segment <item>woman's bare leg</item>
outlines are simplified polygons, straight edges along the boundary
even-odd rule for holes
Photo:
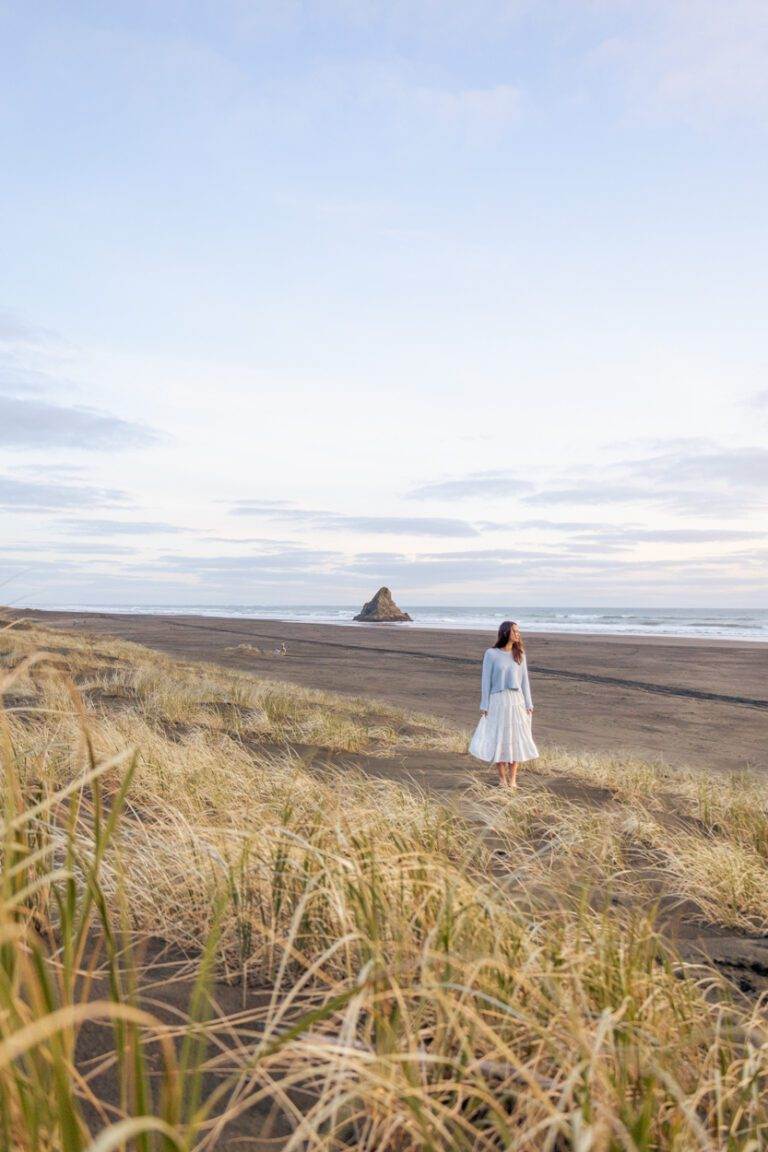
[[[499,779],[499,783],[502,787],[506,784],[507,780],[507,774],[506,776],[507,767],[506,763],[502,762],[497,762],[496,766],[498,771]]]
[[[517,788],[517,778],[518,762],[513,762],[508,765],[508,770],[506,780],[507,785],[512,788]]]

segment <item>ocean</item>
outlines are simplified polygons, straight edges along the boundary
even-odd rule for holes
[[[723,609],[580,607],[486,607],[412,606],[404,602],[399,605],[413,616],[413,624],[384,625],[380,627],[480,630],[494,633],[501,619],[515,619],[524,631],[537,632],[731,639],[768,642],[768,609]],[[352,618],[360,610],[360,606],[274,605],[167,605],[108,606],[62,605],[62,609],[81,611],[95,610],[122,613],[179,614],[281,620],[288,622],[325,623],[357,627]]]

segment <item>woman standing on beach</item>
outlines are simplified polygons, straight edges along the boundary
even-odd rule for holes
[[[538,758],[538,750],[532,736],[531,719],[533,708],[524,644],[517,623],[505,620],[499,627],[496,644],[485,652],[482,669],[481,717],[469,747],[470,754],[480,760],[497,765],[500,784],[516,789],[518,763]]]

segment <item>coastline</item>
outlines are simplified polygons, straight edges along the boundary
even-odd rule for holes
[[[500,619],[513,615],[526,635],[578,636],[660,640],[673,639],[768,645],[768,609],[741,609],[559,608],[547,609],[519,607],[515,611],[505,608],[428,607],[407,605],[413,619],[407,621],[377,622],[377,628],[393,628],[398,631],[482,632],[494,631]],[[48,612],[146,616],[189,617],[307,625],[326,625],[353,630],[370,625],[356,619],[358,606],[191,605],[157,604],[139,606],[62,604],[40,608]]]
[[[536,709],[535,720],[537,740],[575,752],[629,752],[674,766],[699,765],[726,771],[764,768],[768,728],[768,646],[752,641],[592,635],[567,633],[526,633]],[[208,661],[266,677],[349,695],[378,698],[471,727],[477,719],[480,659],[493,638],[488,632],[379,625],[309,624],[239,617],[30,610],[6,610],[5,617],[38,620],[54,627],[119,637],[187,659]],[[271,646],[287,645],[287,656],[273,656]],[[260,653],[237,646],[247,644]]]

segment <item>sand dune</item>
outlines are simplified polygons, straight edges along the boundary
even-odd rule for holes
[[[704,765],[719,771],[764,767],[768,722],[768,646],[745,642],[546,635],[526,637],[536,702],[535,726],[539,738],[572,751],[602,752],[620,749],[675,765]],[[398,706],[417,709],[472,724],[478,713],[480,659],[491,638],[485,634],[369,626],[345,627],[206,617],[31,612],[24,615],[54,626],[117,636],[173,654],[243,669],[262,670],[273,662],[281,679],[326,690],[387,699]],[[259,654],[232,648],[245,642],[266,650]],[[275,658],[270,650],[284,640],[288,656]]]

